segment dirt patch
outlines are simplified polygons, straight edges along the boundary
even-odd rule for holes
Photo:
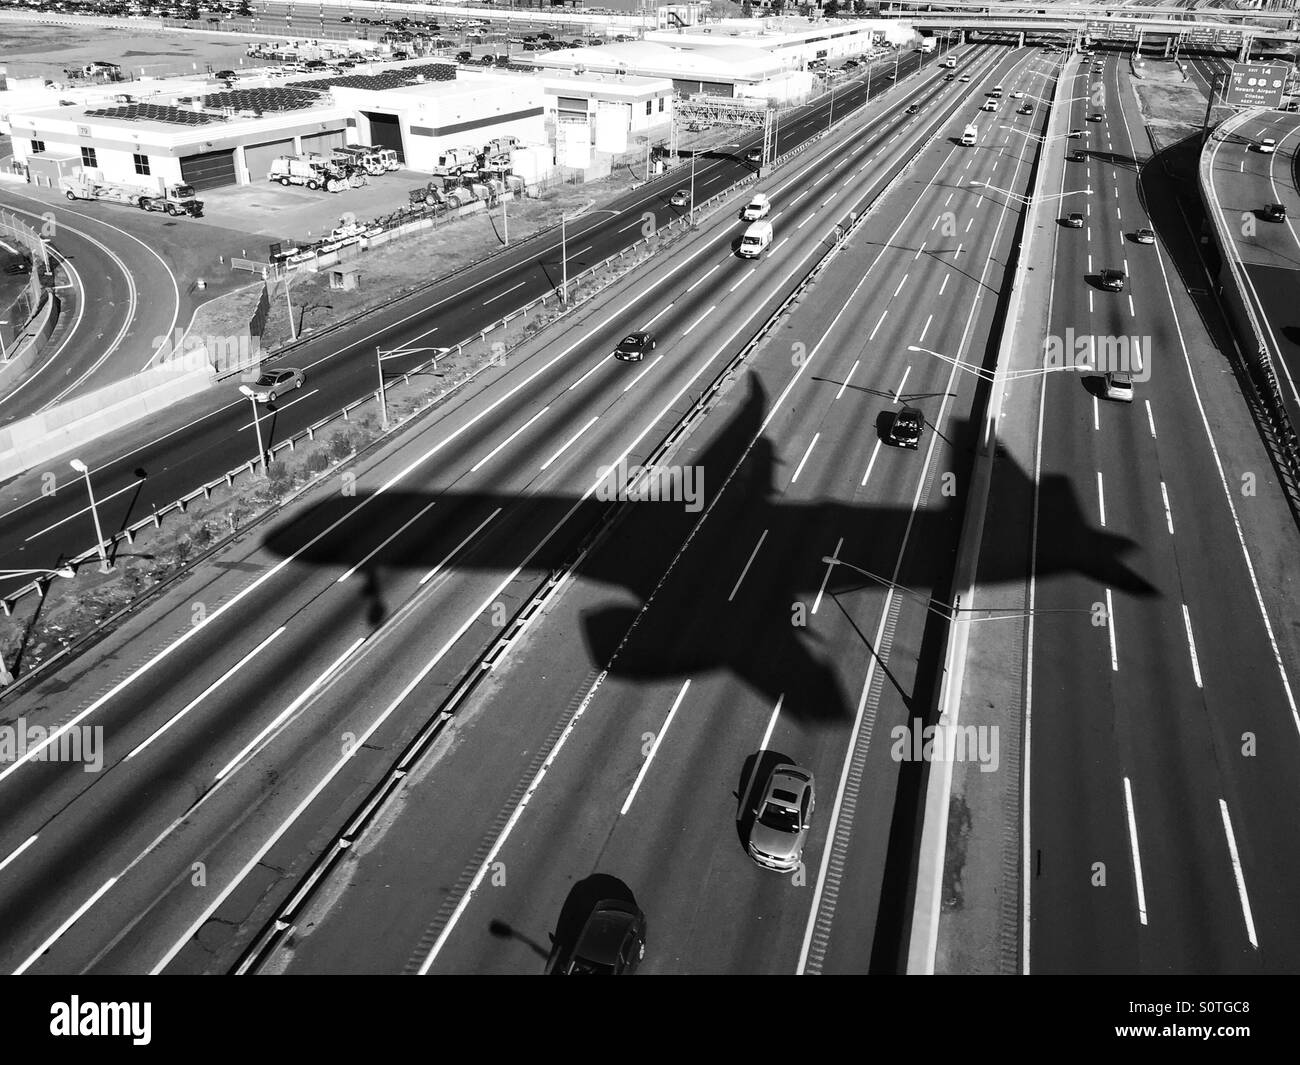
[[[1157,150],[1161,150],[1187,138],[1201,130],[1205,119],[1207,98],[1193,82],[1170,81],[1154,82],[1145,79],[1134,83],[1144,122],[1150,130]],[[1211,122],[1216,122],[1230,114],[1232,109],[1215,107]]]

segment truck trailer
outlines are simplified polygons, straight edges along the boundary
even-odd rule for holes
[[[198,199],[192,186],[180,184],[158,189],[108,181],[93,173],[78,169],[73,175],[60,179],[60,188],[69,200],[91,200],[122,204],[150,211],[164,212],[172,216],[186,215],[192,217],[202,217],[204,203]]]

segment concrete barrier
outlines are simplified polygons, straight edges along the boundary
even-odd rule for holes
[[[61,302],[54,293],[50,292],[35,316],[30,320],[19,335],[12,350],[8,353],[10,357],[0,366],[0,392],[7,393],[36,360],[57,324]]]
[[[147,417],[207,388],[212,380],[207,369],[177,370],[162,368],[143,372],[19,421],[0,429],[0,479],[16,476],[101,437],[120,430],[123,426]]]

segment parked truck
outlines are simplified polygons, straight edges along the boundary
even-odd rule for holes
[[[60,188],[69,200],[91,200],[123,204],[149,211],[164,212],[173,216],[186,215],[192,217],[201,217],[204,203],[198,199],[192,186],[184,184],[169,186],[162,189],[143,187],[126,183],[107,181],[95,173],[80,170],[60,180]]]

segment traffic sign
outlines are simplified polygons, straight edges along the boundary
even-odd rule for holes
[[[1233,63],[1223,103],[1237,107],[1259,107],[1277,109],[1281,107],[1286,83],[1290,68],[1281,64]]]

